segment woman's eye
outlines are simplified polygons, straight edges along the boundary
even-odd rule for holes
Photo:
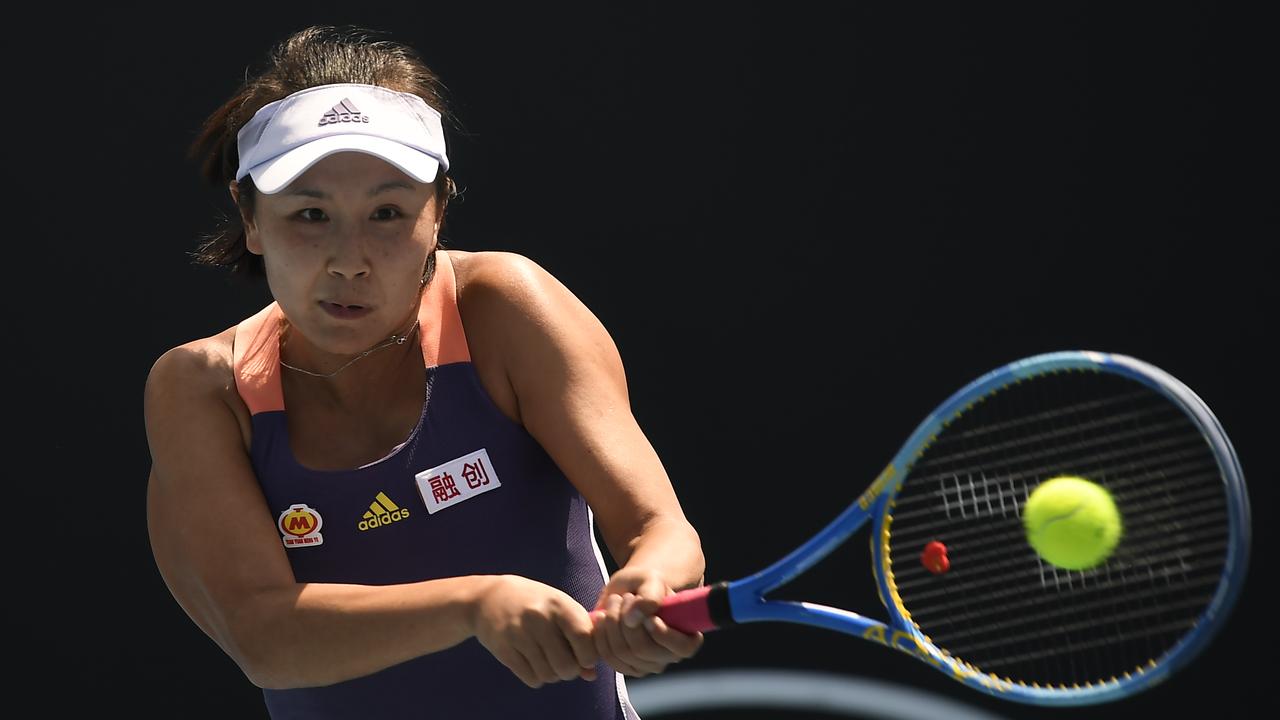
[[[312,223],[322,222],[328,218],[323,211],[317,208],[305,208],[297,212],[297,218],[303,222]],[[372,219],[379,221],[389,221],[398,219],[403,216],[398,209],[391,207],[383,207],[373,212]]]

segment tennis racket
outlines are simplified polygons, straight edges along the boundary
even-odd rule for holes
[[[1091,352],[1058,352],[1026,358],[987,373],[952,395],[925,419],[871,485],[829,525],[773,565],[749,577],[683,591],[667,598],[658,614],[671,626],[691,633],[759,621],[799,623],[855,635],[907,653],[971,687],[1000,698],[1039,705],[1082,705],[1116,700],[1150,688],[1193,660],[1225,622],[1243,585],[1250,544],[1250,514],[1243,476],[1230,441],[1207,405],[1182,382],[1148,363],[1126,356]],[[1109,489],[1123,517],[1123,537],[1104,564],[1082,571],[1063,570],[1043,561],[1027,542],[1020,511],[1039,482],[1061,475],[1082,476]],[[766,594],[796,577],[836,548],[869,521],[873,569],[888,623],[821,604],[766,599]]]

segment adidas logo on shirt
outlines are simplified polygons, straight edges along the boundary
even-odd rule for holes
[[[362,123],[366,123],[370,122],[369,117],[358,110],[350,100],[345,99],[323,115],[319,123],[321,127],[331,124],[335,124],[345,122]]]
[[[369,511],[365,512],[362,519],[358,524],[359,531],[365,531],[381,527],[408,518],[410,514],[409,508],[400,508],[383,492],[379,492],[374,500],[370,505]]]

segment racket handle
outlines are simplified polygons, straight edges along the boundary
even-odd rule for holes
[[[711,631],[727,625],[735,624],[729,611],[728,592],[728,582],[723,582],[710,585],[684,590],[664,598],[657,614],[671,627],[689,634],[699,631]]]

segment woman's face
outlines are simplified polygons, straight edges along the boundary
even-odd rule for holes
[[[408,329],[418,303],[423,269],[429,253],[435,251],[439,224],[433,184],[420,183],[380,158],[358,152],[342,152],[323,158],[278,193],[257,195],[254,217],[245,221],[247,249],[263,257],[270,290],[292,325],[322,352],[353,355]]]

